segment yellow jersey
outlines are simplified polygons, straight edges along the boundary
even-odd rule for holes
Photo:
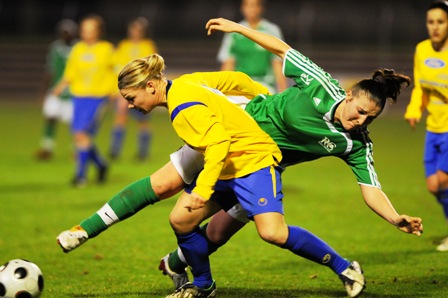
[[[64,74],[64,79],[68,81],[70,85],[70,91],[74,96],[85,97],[104,97],[115,93],[117,89],[116,84],[117,77],[113,71],[113,55],[114,49],[112,44],[106,41],[100,41],[92,45],[89,45],[81,41],[74,46],[69,56]]]
[[[232,72],[217,72],[213,73],[199,73],[183,76],[170,82],[167,88],[167,104],[173,127],[178,135],[192,148],[204,154],[205,162],[203,171],[199,174],[196,186],[193,191],[206,199],[210,198],[214,190],[214,186],[218,180],[226,180],[247,175],[265,167],[278,164],[282,158],[280,150],[270,136],[260,128],[253,118],[244,110],[230,102],[223,93],[215,88],[221,86],[226,91],[238,93],[252,93],[262,86],[249,79],[243,81],[248,85],[238,85],[233,79],[231,84],[225,85],[226,77],[232,76]],[[247,76],[241,73],[233,73],[237,76]]]
[[[121,71],[123,67],[131,61],[136,59],[145,57],[157,52],[157,48],[155,43],[149,39],[144,39],[138,42],[134,42],[128,39],[123,39],[125,40],[120,41],[115,52],[115,71],[117,74]]]
[[[419,43],[416,48],[414,59],[414,87],[412,91],[411,99],[405,114],[405,119],[420,119],[426,107],[428,114],[426,123],[426,127],[429,132],[440,133],[448,132],[448,51],[439,52],[434,50],[429,39]]]

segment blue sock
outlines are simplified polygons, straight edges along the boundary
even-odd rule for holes
[[[441,189],[440,191],[439,189],[438,201],[442,206],[444,211],[445,217],[448,221],[448,189]]]
[[[327,244],[322,240],[310,232],[302,228],[294,226],[288,226],[289,230],[289,234],[287,242],[282,247],[288,249],[295,254],[320,264],[328,266],[338,275],[346,269],[350,264],[350,262],[340,256]]]
[[[208,242],[203,232],[198,228],[190,233],[181,235],[177,235],[178,244],[182,251],[187,262],[191,268],[192,273],[194,277],[194,285],[200,288],[205,289],[209,288],[213,282],[208,254]]]
[[[142,130],[139,132],[138,139],[138,156],[140,159],[144,159],[147,157],[151,139],[152,137],[150,131],[146,130]]]
[[[116,157],[118,157],[121,151],[124,138],[125,134],[125,130],[124,127],[120,126],[115,126],[112,132],[112,139],[110,151],[111,156]]]
[[[101,156],[97,150],[95,145],[92,145],[89,150],[89,158],[95,163],[98,168],[103,168],[107,165],[106,164],[104,160]]]
[[[77,149],[77,161],[76,178],[85,178],[86,176],[87,166],[89,159],[90,154],[88,149]]]

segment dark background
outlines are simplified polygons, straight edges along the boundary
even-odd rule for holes
[[[61,18],[71,18],[78,21],[87,14],[94,13],[101,15],[105,19],[107,31],[106,38],[114,43],[125,37],[127,22],[138,16],[144,16],[149,19],[151,26],[151,37],[156,41],[168,67],[167,73],[177,73],[206,70],[216,70],[220,67],[216,60],[216,54],[223,34],[207,37],[203,26],[209,18],[222,16],[237,21],[241,19],[239,10],[240,0],[219,1],[195,0],[166,1],[158,0],[58,0],[3,0],[0,4],[0,95],[20,93],[32,94],[38,87],[39,76],[42,72],[47,46],[55,36],[55,25]],[[412,74],[412,55],[416,43],[426,38],[425,17],[426,7],[433,1],[423,0],[300,0],[295,1],[279,0],[267,1],[265,17],[280,26],[288,43],[303,52],[326,70],[343,76],[347,74],[369,74],[375,67],[391,67]]]

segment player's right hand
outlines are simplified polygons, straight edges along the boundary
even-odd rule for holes
[[[415,118],[408,118],[410,119],[406,119],[406,120],[409,124],[412,129],[415,130],[416,126],[419,122],[419,119]]]
[[[413,217],[403,214],[398,217],[395,221],[395,226],[402,231],[406,233],[411,233],[417,236],[420,236],[423,232],[423,228],[422,219],[418,217]]]

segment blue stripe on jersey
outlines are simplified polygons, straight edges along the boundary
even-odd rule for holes
[[[200,102],[189,102],[181,104],[175,108],[171,114],[171,122],[173,122],[176,116],[183,110],[192,106],[197,105],[202,105],[206,106],[204,103]]]
[[[344,99],[345,95],[338,92],[342,89],[330,82],[329,78],[323,70],[310,60],[299,52],[295,50],[291,50],[287,52],[286,59],[291,63],[297,67],[303,70],[317,80],[334,100],[337,101]]]

